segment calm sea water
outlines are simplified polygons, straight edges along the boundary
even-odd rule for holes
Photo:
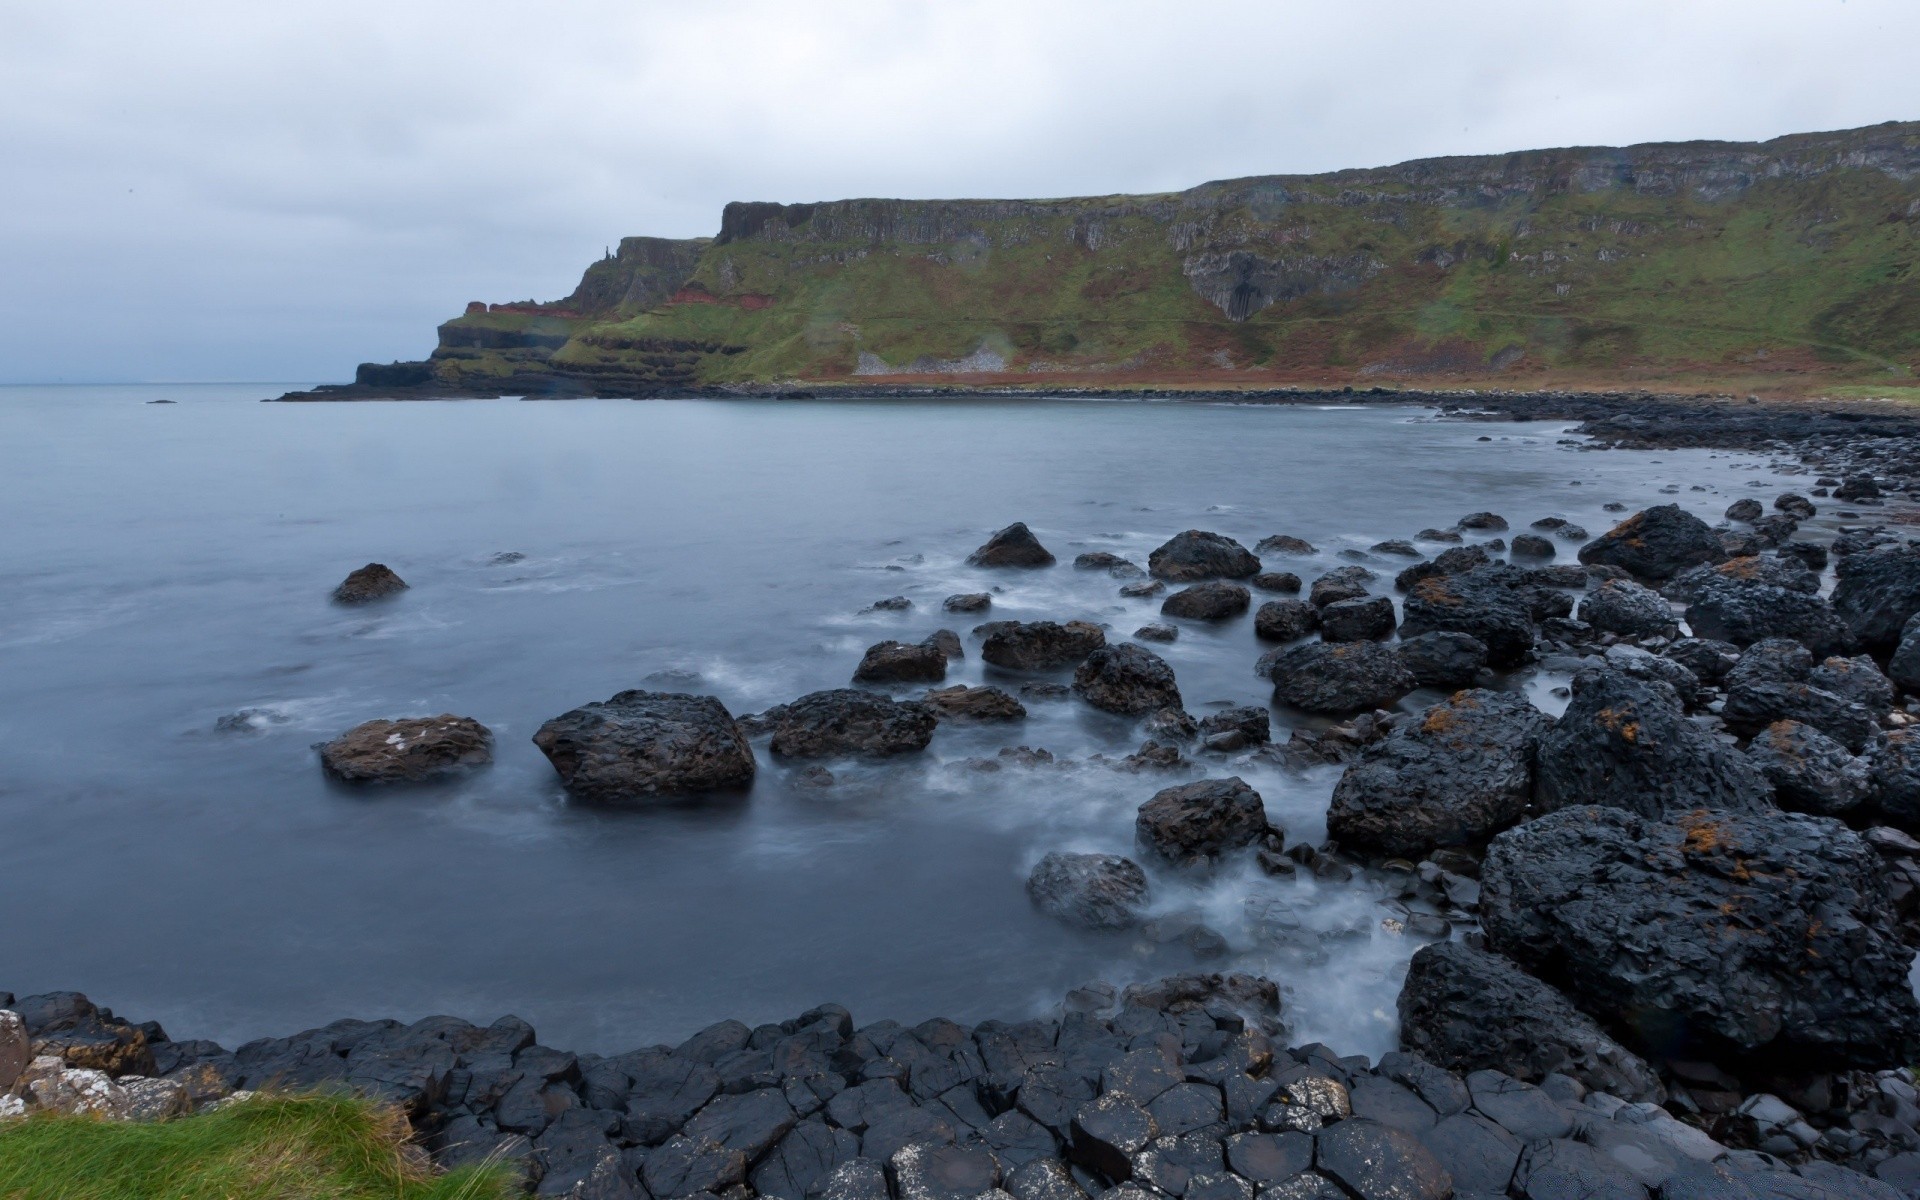
[[[1183,528],[1310,538],[1320,561],[1271,564],[1312,578],[1348,549],[1492,509],[1523,525],[1552,514],[1605,530],[1604,502],[1679,502],[1711,518],[1768,471],[1749,455],[1581,453],[1557,426],[1438,423],[1422,412],[1130,402],[486,402],[271,406],[265,386],[0,388],[0,988],[78,988],[123,1012],[229,1043],[342,1017],[522,1014],[550,1044],[607,1051],[678,1038],[716,1019],[777,1020],[832,999],[863,1020],[1020,1016],[1046,1009],[1073,985],[1193,969],[1183,949],[1065,929],[1031,911],[1022,886],[1029,865],[1052,848],[1129,850],[1134,809],[1171,778],[1088,765],[980,774],[963,760],[1022,743],[1074,760],[1128,753],[1140,733],[1073,702],[1033,702],[1024,727],[947,728],[913,761],[837,768],[839,786],[808,790],[769,759],[745,802],[704,811],[604,812],[571,806],[529,736],[546,717],[633,686],[711,692],[742,713],[846,682],[867,644],[973,623],[938,610],[948,593],[996,589],[992,618],[1090,618],[1119,638],[1157,616],[1157,601],[1119,599],[1117,580],[1064,565],[1090,548],[1136,558]],[[1374,1055],[1392,1045],[1394,996],[1413,944],[1383,928],[1371,888],[1244,876],[1158,891],[1161,911],[1197,908],[1234,944],[1233,966],[1270,972],[1287,988],[1295,1035]],[[497,732],[497,765],[454,786],[354,793],[323,781],[311,745],[365,719],[445,711],[475,716]],[[1250,618],[1211,628],[1186,623],[1167,657],[1193,710],[1265,701]],[[1304,775],[1215,758],[1210,773],[1244,775],[1294,839],[1319,839],[1335,770]],[[1038,573],[983,573],[962,561],[988,532],[1025,519],[1063,563]],[[369,559],[388,563],[414,586],[394,603],[354,611],[329,604],[332,585]],[[1245,903],[1288,901],[1327,948],[1307,955],[1263,949]],[[908,613],[861,612],[896,593],[915,601]],[[957,681],[983,679],[973,637]],[[245,730],[218,729],[221,717],[251,708]]]

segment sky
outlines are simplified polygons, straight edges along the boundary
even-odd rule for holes
[[[1378,165],[1427,156],[1699,138],[1746,140],[1920,117],[1917,0],[1263,0],[839,0],[517,0],[331,0],[321,5],[232,0],[0,0],[0,382],[346,381],[358,362],[424,357],[436,326],[472,300],[554,299],[570,291],[584,266],[624,235],[707,236],[730,199],[802,201],[848,197],[1055,196],[1178,190],[1212,179]]]

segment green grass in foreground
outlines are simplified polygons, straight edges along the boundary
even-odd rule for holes
[[[503,1200],[518,1193],[504,1172],[468,1170],[438,1176],[425,1167],[423,1156],[404,1150],[408,1126],[401,1115],[346,1096],[262,1097],[205,1115],[151,1124],[126,1124],[79,1117],[38,1116],[0,1128],[0,1200]]]

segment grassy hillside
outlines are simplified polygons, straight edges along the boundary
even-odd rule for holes
[[[633,239],[589,271],[572,297],[549,305],[478,306],[441,328],[441,344],[416,381],[480,390],[551,389],[627,394],[677,385],[910,379],[1050,385],[1125,382],[1260,387],[1289,383],[1633,383],[1791,391],[1900,387],[1920,364],[1920,124],[1892,124],[1757,144],[1693,143],[1431,160],[1372,170],[1227,181],[1172,194],[1045,201],[844,201],[809,205],[729,204],[716,239]]]

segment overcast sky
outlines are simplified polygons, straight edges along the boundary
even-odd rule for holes
[[[471,300],[551,299],[569,292],[584,265],[624,234],[711,235],[728,199],[816,200],[853,196],[1047,196],[1171,190],[1216,178],[1373,165],[1432,155],[1704,137],[1746,139],[1920,117],[1920,0],[1308,0],[1096,2],[1073,0],[686,0],[330,0],[322,5],[225,0],[0,0],[0,381],[346,380],[357,361],[423,357],[437,324]]]

